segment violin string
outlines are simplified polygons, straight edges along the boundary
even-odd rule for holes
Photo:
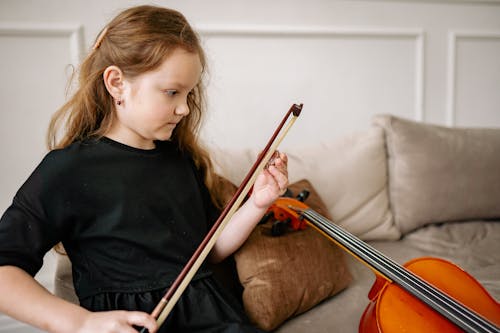
[[[321,217],[331,226],[337,229],[349,239],[361,245],[361,249],[365,248],[364,252],[368,255],[371,260],[378,260],[380,265],[384,265],[386,269],[391,270],[396,275],[400,282],[405,284],[401,287],[408,286],[416,292],[423,297],[430,297],[430,300],[438,303],[437,306],[441,306],[442,310],[446,312],[441,314],[450,313],[450,316],[455,316],[457,321],[456,324],[460,326],[462,324],[468,327],[476,325],[478,329],[482,329],[488,332],[499,332],[499,330],[491,323],[454,300],[414,274],[385,256],[378,251],[341,228],[335,225],[330,221],[318,214]],[[464,320],[469,320],[469,322],[461,322]],[[385,265],[386,261],[389,264]]]
[[[434,296],[440,298],[439,292],[429,285],[419,279],[415,279],[411,272],[409,272],[404,268],[385,256],[375,249],[371,248],[366,244],[340,228],[333,225],[329,220],[325,219],[328,223],[326,225],[322,223],[323,227],[328,229],[335,234],[335,226],[341,234],[337,236],[342,238],[343,234],[348,239],[340,239],[345,243],[353,242],[358,243],[358,255],[368,262],[372,261],[372,265],[378,268],[378,270],[385,274],[390,276],[397,283],[417,294],[416,296],[423,296],[425,299],[420,299],[431,306],[434,305],[426,301],[429,297],[429,291],[431,294],[429,301],[435,303],[431,301],[437,301],[431,297]],[[450,304],[446,304],[447,299],[445,294],[445,299],[439,299],[437,300],[447,313],[449,313],[449,308]],[[410,280],[413,284],[409,284],[406,280]],[[325,218],[318,214],[321,218]],[[430,287],[426,291],[426,287]],[[449,314],[453,316],[457,314]],[[461,321],[458,317],[457,320]],[[449,301],[453,301],[450,298]]]
[[[500,332],[493,325],[451,298],[423,280],[381,253],[360,240],[354,236],[315,212],[326,224],[325,227],[335,233],[336,230],[347,238],[344,242],[356,242],[361,251],[360,255],[366,255],[365,260],[369,260],[378,261],[378,265],[383,266],[384,270],[394,270],[388,273],[395,274],[398,284],[403,284],[418,294],[414,296],[430,297],[431,302],[438,302],[442,309],[451,315],[456,317],[460,314],[470,321],[469,323],[465,323],[460,317],[454,318],[458,321],[456,325],[464,324],[468,329],[470,325],[476,325],[485,332]],[[429,305],[425,300],[420,299]],[[453,313],[456,310],[459,314]]]
[[[426,282],[380,252],[338,226],[318,213],[309,209],[304,212],[305,217],[319,223],[321,226],[340,238],[336,241],[342,241],[343,245],[355,245],[358,251],[356,254],[376,267],[378,271],[397,283],[407,290],[410,289],[414,295],[433,308],[433,304],[443,311],[438,311],[463,328],[468,328],[473,330],[482,329],[483,332],[498,332],[498,330],[490,323]],[[475,328],[470,326],[476,326]]]

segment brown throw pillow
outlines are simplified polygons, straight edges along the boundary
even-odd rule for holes
[[[343,257],[343,251],[332,242],[310,227],[304,230],[289,232],[281,236],[275,237],[270,234],[271,222],[257,226],[243,246],[234,255],[240,281],[244,289],[242,297],[246,312],[250,319],[259,327],[265,330],[273,330],[289,318],[299,314],[311,308],[323,300],[334,295],[346,287],[351,280],[351,276]],[[302,180],[289,187],[294,196],[307,188],[310,192],[309,198],[305,202],[313,209],[328,218],[327,211],[322,201],[310,183],[306,180]]]

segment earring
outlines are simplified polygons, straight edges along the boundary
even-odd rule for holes
[[[116,101],[117,105],[121,105],[122,103],[122,101],[120,100],[118,100]]]

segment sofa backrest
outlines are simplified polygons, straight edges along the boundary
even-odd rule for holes
[[[324,142],[312,147],[298,147],[286,152],[289,158],[289,174],[290,184],[302,179],[307,179],[317,191],[327,208],[330,215],[336,223],[363,239],[397,239],[401,236],[399,230],[394,226],[392,214],[389,205],[387,174],[387,165],[384,130],[373,127],[365,131],[350,134],[332,142]],[[258,151],[249,149],[237,150],[223,150],[212,147],[211,151],[217,166],[217,171],[223,176],[235,184],[239,184],[257,157]]]
[[[330,215],[336,223],[364,240],[391,240],[427,224],[476,219],[492,219],[500,217],[500,129],[460,128],[451,128],[412,121],[389,115],[378,115],[373,118],[371,127],[364,131],[350,134],[330,142],[321,142],[312,147],[298,147],[285,152],[289,155],[289,175],[291,183],[304,178],[310,181],[326,205]],[[216,162],[218,172],[234,184],[239,184],[255,160],[258,152],[250,149],[236,150],[223,150],[212,147],[211,151]]]

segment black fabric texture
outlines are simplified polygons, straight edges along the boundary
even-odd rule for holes
[[[118,309],[122,306],[133,310],[150,311],[162,297],[157,292],[168,288],[199,245],[218,215],[200,175],[189,155],[180,151],[174,142],[157,142],[154,150],[143,150],[130,147],[104,137],[75,143],[63,149],[49,152],[16,194],[11,205],[0,219],[0,265],[16,265],[34,276],[42,266],[44,254],[61,241],[72,263],[75,290],[82,304],[92,310]],[[187,309],[176,316],[189,318],[190,306],[198,306],[199,297],[190,285],[187,297],[183,295],[180,302]],[[200,279],[212,282],[210,271],[204,263],[193,279],[193,283],[210,288],[209,293],[216,291],[209,282],[195,282]],[[211,310],[216,323],[226,315],[234,319],[231,305],[221,305],[226,311],[217,316],[216,308]],[[132,302],[130,296],[123,301],[116,301],[126,294],[145,301]],[[225,296],[215,293],[214,298],[224,303]],[[239,321],[243,321],[243,313],[235,310]],[[199,306],[208,306],[210,302],[204,300]]]
[[[192,281],[188,286],[160,328],[158,333],[183,332],[212,333],[263,332],[251,324],[245,315],[241,304],[221,287],[213,277],[208,277]],[[165,294],[166,290],[155,290],[150,292],[138,293],[103,293],[81,300],[81,306],[97,311],[115,309],[135,310],[138,306],[148,312],[152,312],[159,300]]]

